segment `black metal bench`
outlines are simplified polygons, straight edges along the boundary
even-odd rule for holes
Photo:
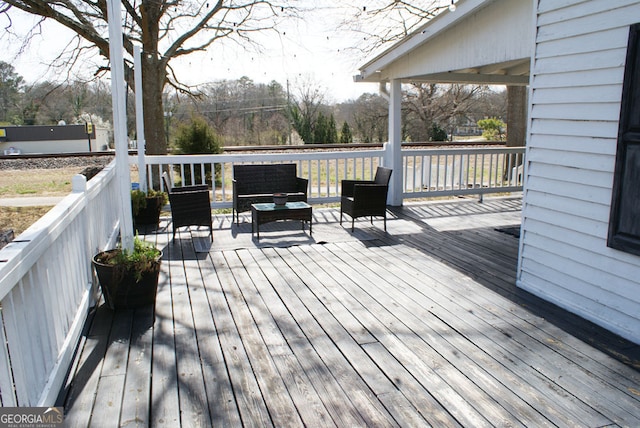
[[[307,201],[307,194],[308,180],[297,176],[297,164],[249,164],[247,165],[234,165],[233,170],[233,215],[239,224],[239,212],[250,211],[252,203],[260,203],[273,202],[273,194],[278,193],[287,193],[289,201]]]

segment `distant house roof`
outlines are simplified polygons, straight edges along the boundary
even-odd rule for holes
[[[524,85],[529,83],[530,60],[533,50],[535,33],[533,29],[535,19],[532,0],[458,0],[455,12],[445,11],[430,20],[418,30],[360,67],[360,74],[354,77],[356,81],[371,82],[387,82],[394,79],[400,79],[404,82],[449,82]]]

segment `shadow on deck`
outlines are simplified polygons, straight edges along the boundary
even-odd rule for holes
[[[210,244],[199,231],[181,233],[174,242],[166,229],[145,236],[165,251],[156,307],[114,313],[100,305],[92,313],[69,380],[61,396],[68,426],[306,426],[574,426],[640,426],[640,361],[638,347],[515,287],[520,199],[498,198],[479,203],[469,200],[422,203],[393,208],[386,235],[378,222],[357,221],[354,235],[338,225],[338,210],[314,209],[313,237],[293,222],[266,224],[259,242],[251,238],[249,218],[237,228],[228,216],[214,216],[214,243]]]

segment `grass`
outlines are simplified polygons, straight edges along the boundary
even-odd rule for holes
[[[36,195],[43,196],[64,196],[71,192],[71,178],[85,168],[74,168],[50,169],[14,170],[4,170],[0,172],[0,197],[4,198]]]
[[[0,206],[0,230],[5,230],[12,229],[16,237],[34,223],[51,209],[53,207],[4,207]]]
[[[82,171],[83,167],[69,167],[71,168],[52,169],[8,170],[0,171],[0,198],[9,198],[35,196],[65,196],[71,192],[71,180],[74,175]],[[7,207],[0,206],[0,230],[12,229],[16,237],[34,223],[52,208],[51,206]]]

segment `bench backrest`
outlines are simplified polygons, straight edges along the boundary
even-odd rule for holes
[[[257,165],[234,165],[233,171],[236,182],[236,190],[238,194],[266,194],[278,192],[292,193],[297,191],[296,183],[297,169],[297,164],[259,164]]]

